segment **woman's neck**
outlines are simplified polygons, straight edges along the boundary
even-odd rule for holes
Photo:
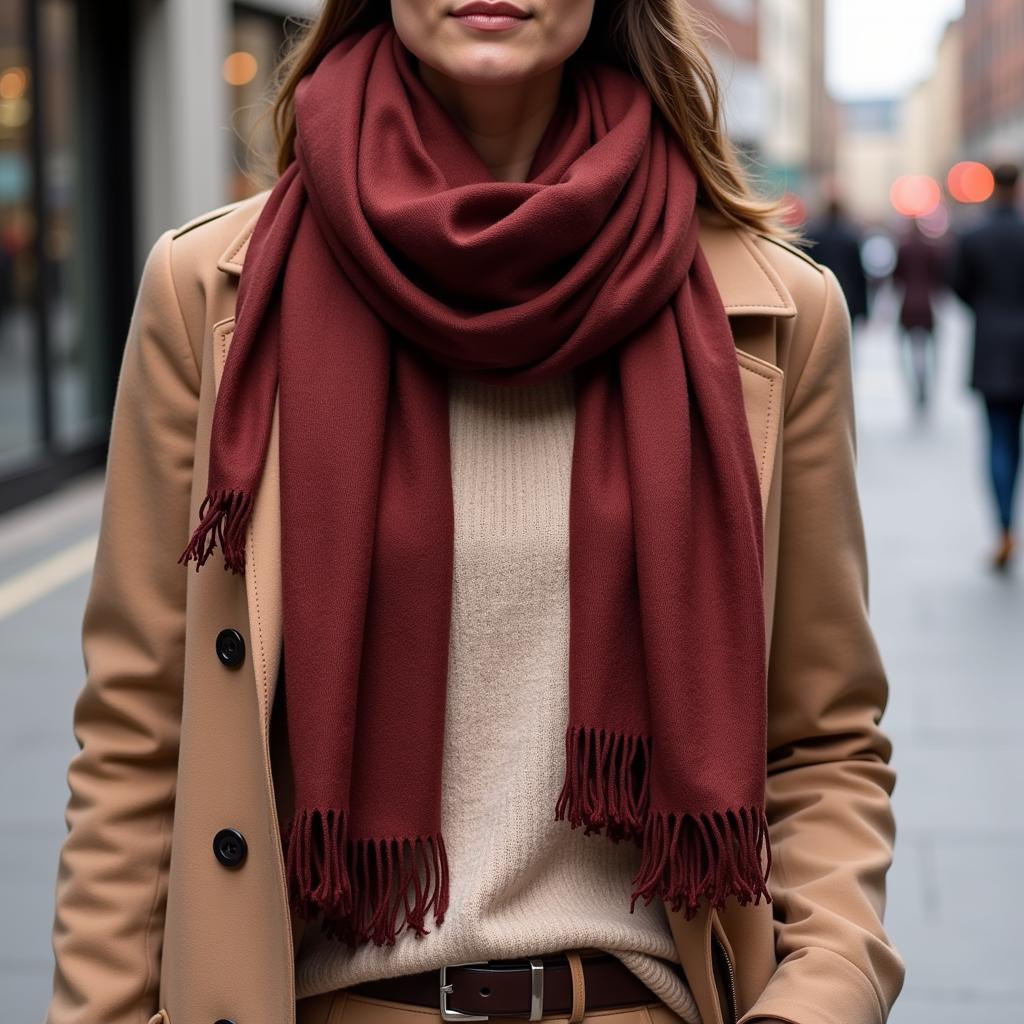
[[[526,181],[537,148],[559,101],[563,65],[558,65],[540,75],[515,84],[469,85],[454,80],[421,61],[418,66],[421,79],[459,125],[497,181]]]

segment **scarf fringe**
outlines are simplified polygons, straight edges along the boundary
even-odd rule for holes
[[[634,879],[631,912],[640,898],[648,905],[656,895],[669,904],[674,911],[684,910],[686,920],[692,919],[701,900],[706,899],[717,911],[722,909],[728,896],[735,897],[742,906],[762,898],[771,903],[766,881],[772,864],[765,811],[757,807],[744,808],[698,815],[657,812],[649,815],[643,839],[643,856],[640,868]],[[766,864],[762,870],[762,853]]]
[[[556,820],[568,820],[572,828],[584,826],[584,835],[603,831],[614,842],[629,838],[639,843],[643,836],[649,801],[650,737],[627,735],[609,730],[570,726],[566,734],[566,772],[564,784],[556,805]]]
[[[568,820],[572,828],[583,826],[585,835],[603,832],[612,840],[633,839],[643,850],[640,868],[633,882],[631,913],[640,899],[649,904],[657,896],[691,920],[702,898],[719,910],[731,895],[744,905],[762,898],[772,902],[766,886],[772,860],[765,811],[757,806],[698,815],[649,811],[651,744],[650,737],[629,735],[605,729],[570,727],[566,734],[566,776],[556,807],[556,820]]]
[[[291,906],[306,920],[321,914],[321,931],[352,946],[371,941],[378,946],[393,945],[398,934],[407,926],[419,936],[427,935],[426,919],[432,909],[434,924],[442,925],[449,902],[449,867],[442,834],[399,839],[349,840],[346,812],[333,809],[298,809],[284,837],[285,862]]]
[[[204,565],[219,544],[224,555],[226,568],[237,574],[244,572],[246,532],[251,515],[253,503],[251,494],[241,490],[216,490],[209,493],[202,503],[199,512],[199,522],[178,562],[186,565],[195,559],[197,571]]]

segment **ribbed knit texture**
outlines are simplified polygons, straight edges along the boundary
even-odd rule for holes
[[[639,866],[640,851],[631,843],[598,842],[553,817],[565,770],[564,742],[568,718],[568,644],[569,630],[568,511],[575,417],[571,377],[565,376],[519,388],[480,383],[452,373],[449,404],[455,525],[454,577],[442,783],[442,822],[451,870],[451,900],[444,923],[422,938],[403,931],[393,947],[361,946],[354,950],[327,938],[311,922],[297,956],[297,996],[301,998],[363,982],[474,960],[515,958],[575,948],[598,948],[615,954],[685,1021],[700,1021],[688,989],[663,961],[679,961],[660,899],[629,913],[631,881]]]

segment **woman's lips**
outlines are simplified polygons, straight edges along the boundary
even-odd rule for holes
[[[504,2],[495,3],[473,2],[461,6],[452,12],[452,16],[467,26],[485,31],[504,31],[519,26],[529,18],[528,14],[513,4]]]
[[[508,16],[482,15],[472,14],[468,15],[455,15],[456,19],[464,24],[487,31],[505,30],[520,25],[526,19]]]

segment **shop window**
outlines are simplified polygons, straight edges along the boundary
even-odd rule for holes
[[[7,466],[29,460],[42,443],[42,415],[38,385],[39,359],[37,220],[35,197],[34,133],[37,128],[35,69],[30,59],[29,30],[24,4],[0,3],[0,473]]]
[[[89,445],[101,445],[109,419],[109,347],[96,315],[105,285],[101,277],[117,271],[84,258],[84,240],[95,240],[101,225],[83,223],[89,204],[82,201],[81,165],[84,141],[77,136],[83,122],[85,89],[80,76],[78,6],[73,0],[21,0],[0,4],[0,480]]]
[[[100,437],[107,428],[108,413],[106,346],[98,333],[92,314],[103,284],[96,277],[105,270],[84,260],[84,241],[97,226],[89,224],[82,199],[82,157],[85,141],[78,138],[78,127],[84,123],[84,112],[77,107],[86,90],[77,86],[81,79],[76,50],[77,6],[67,0],[44,0],[39,5],[40,53],[46,72],[42,92],[44,108],[44,154],[42,176],[46,205],[44,249],[47,270],[45,285],[50,357],[50,387],[56,447],[69,448]]]

